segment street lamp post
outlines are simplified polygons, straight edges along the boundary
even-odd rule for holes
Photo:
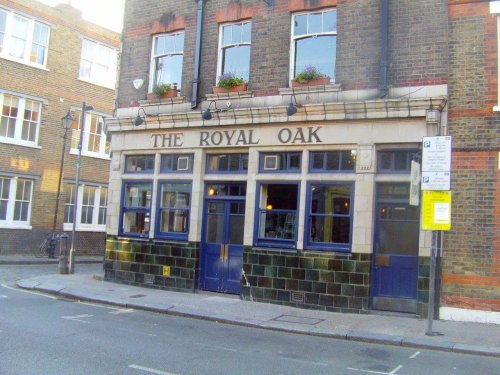
[[[54,216],[52,232],[51,240],[49,248],[49,258],[53,258],[54,256],[56,244],[57,244],[56,237],[57,222],[59,206],[61,186],[63,171],[65,156],[65,151],[67,138],[67,134],[69,129],[72,125],[73,119],[71,115],[70,111],[68,111],[65,117],[61,118],[62,124],[64,131],[63,142],[62,153],[59,172],[59,177],[57,189],[55,209]]]
[[[70,274],[74,273],[75,239],[76,227],[77,212],[78,204],[78,197],[80,177],[81,157],[83,140],[83,136],[85,127],[85,112],[95,109],[91,105],[87,105],[84,101],[82,104],[82,114],[81,121],[80,134],[78,148],[78,154],[76,164],[75,194],[75,202],[73,214],[73,221],[71,243],[70,253],[69,260],[69,272]]]

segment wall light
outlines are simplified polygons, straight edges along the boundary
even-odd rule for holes
[[[135,119],[134,124],[135,126],[139,126],[145,123],[145,118],[146,120],[147,115],[145,111],[141,106],[138,110],[137,115],[137,116]],[[140,114],[140,113],[141,109],[145,117],[141,117]]]
[[[217,107],[217,105],[216,101],[210,101],[210,103],[208,107],[205,111],[202,111],[202,119],[205,120],[211,120],[212,118],[212,113],[223,112],[225,112],[231,109],[231,104],[232,103],[228,102],[227,109],[221,109]],[[212,111],[211,109],[213,104],[214,108]]]
[[[287,108],[287,116],[291,116],[297,113],[297,108],[303,106],[300,104],[298,104],[296,99],[295,95],[291,95],[290,102]],[[293,102],[294,100],[295,101],[295,105]],[[292,97],[293,99],[293,101],[292,102]]]

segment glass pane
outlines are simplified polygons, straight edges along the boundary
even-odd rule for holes
[[[312,169],[323,169],[324,167],[324,160],[325,154],[323,153],[313,153],[311,154],[312,158]]]
[[[157,56],[163,54],[165,51],[165,41],[166,37],[164,36],[157,36],[155,40],[155,47],[154,52],[155,56]]]
[[[334,80],[335,74],[334,76],[336,57],[336,36],[323,35],[323,36],[312,37],[296,40],[295,73],[296,74],[304,70],[308,66],[312,66],[316,67],[318,71]]]
[[[7,206],[8,201],[4,200],[0,200],[0,220],[6,220]]]
[[[304,15],[299,15],[294,17],[294,34],[295,36],[307,34],[307,14]]]
[[[125,212],[123,216],[123,231],[127,233],[133,233],[147,235],[149,232],[150,225],[149,212]]]
[[[15,202],[14,213],[14,215],[13,220],[18,221],[27,221],[28,219],[28,215],[29,203],[27,202]]]
[[[419,226],[418,222],[382,221],[380,224],[380,233],[378,254],[387,254],[410,255],[417,255],[418,249]]]
[[[262,211],[260,215],[259,228],[259,237],[262,238],[295,239],[295,224],[296,212],[283,212],[266,210],[268,211]]]
[[[337,13],[338,12],[334,11],[323,12],[323,32],[335,32],[336,30],[337,24],[336,26],[337,20]]]
[[[186,208],[190,208],[190,200],[191,184],[161,184],[162,198],[161,207]]]
[[[166,36],[165,39],[164,50],[161,52],[166,53],[171,53],[175,52],[175,36]]]
[[[409,171],[407,160],[408,152],[402,151],[398,151],[400,152],[395,152],[395,170],[398,171],[404,171],[408,169]]]
[[[232,26],[230,25],[228,26],[224,26],[223,29],[223,45],[227,45],[231,44],[232,40]]]
[[[378,183],[377,186],[377,200],[386,199],[405,199],[405,200],[409,199],[409,188],[410,188],[409,184],[403,183],[396,183],[392,184],[388,183]]]
[[[379,170],[391,170],[391,166],[392,154],[388,152],[381,152],[380,151],[378,160]]]
[[[245,226],[244,221],[244,216],[237,215],[230,215],[229,220],[229,225],[228,229],[229,233],[229,244],[243,244],[244,226]]]
[[[269,185],[263,185],[261,189],[262,189],[262,202],[265,206],[259,208],[268,209],[297,210],[297,202],[298,186],[294,184],[271,184]]]
[[[169,55],[157,59],[157,63],[156,82],[157,84],[161,83],[176,84],[179,90],[181,88],[182,78],[182,67],[183,55]]]
[[[251,41],[251,22],[247,22],[242,25],[242,31],[241,42],[248,43],[252,42]]]
[[[349,243],[350,231],[350,217],[316,216],[311,216],[310,221],[310,227],[309,240],[312,242],[335,243],[341,243],[345,244]]]
[[[229,170],[233,171],[237,171],[240,170],[240,155],[230,155],[229,158],[230,159],[229,164]]]
[[[161,211],[160,232],[168,232],[187,233],[188,229],[188,217],[189,211],[185,210],[165,209]]]
[[[223,243],[224,223],[224,203],[209,203],[209,213],[207,216],[206,241],[210,243]]]
[[[340,158],[340,154],[337,150],[332,152],[327,152],[326,155],[327,160],[326,161],[326,170],[339,170]]]
[[[180,33],[175,36],[175,49],[177,53],[183,52],[184,42],[184,33]]]
[[[298,170],[300,170],[301,166],[301,155],[299,154],[293,154],[291,155],[290,156],[290,162],[289,169]]]
[[[336,214],[349,215],[350,211],[351,186],[347,185],[313,185],[311,188],[311,213],[329,214],[331,215]]]
[[[349,151],[342,151],[341,154],[341,160],[342,158],[341,166],[341,170],[355,170],[356,152],[355,150],[351,150]]]
[[[151,197],[151,184],[126,184],[125,201],[125,207],[148,207],[149,209]]]
[[[316,33],[320,33],[322,30],[322,13],[315,13],[313,14],[309,14],[309,18],[308,33],[311,34]]]
[[[223,54],[223,67],[222,69],[223,73],[234,73],[234,75],[247,81],[249,80],[250,51],[250,45],[238,45],[240,46],[235,46],[224,49]]]

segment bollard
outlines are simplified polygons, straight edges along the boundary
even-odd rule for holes
[[[69,272],[68,254],[67,243],[68,236],[64,234],[59,236],[59,242],[59,263],[58,267],[60,275],[61,274],[68,274]]]

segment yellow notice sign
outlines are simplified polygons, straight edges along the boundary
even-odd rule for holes
[[[163,276],[168,277],[170,276],[170,266],[163,266]]]
[[[451,224],[451,191],[431,191],[426,190],[422,192],[421,222],[423,230],[442,230],[446,231],[450,230]]]

